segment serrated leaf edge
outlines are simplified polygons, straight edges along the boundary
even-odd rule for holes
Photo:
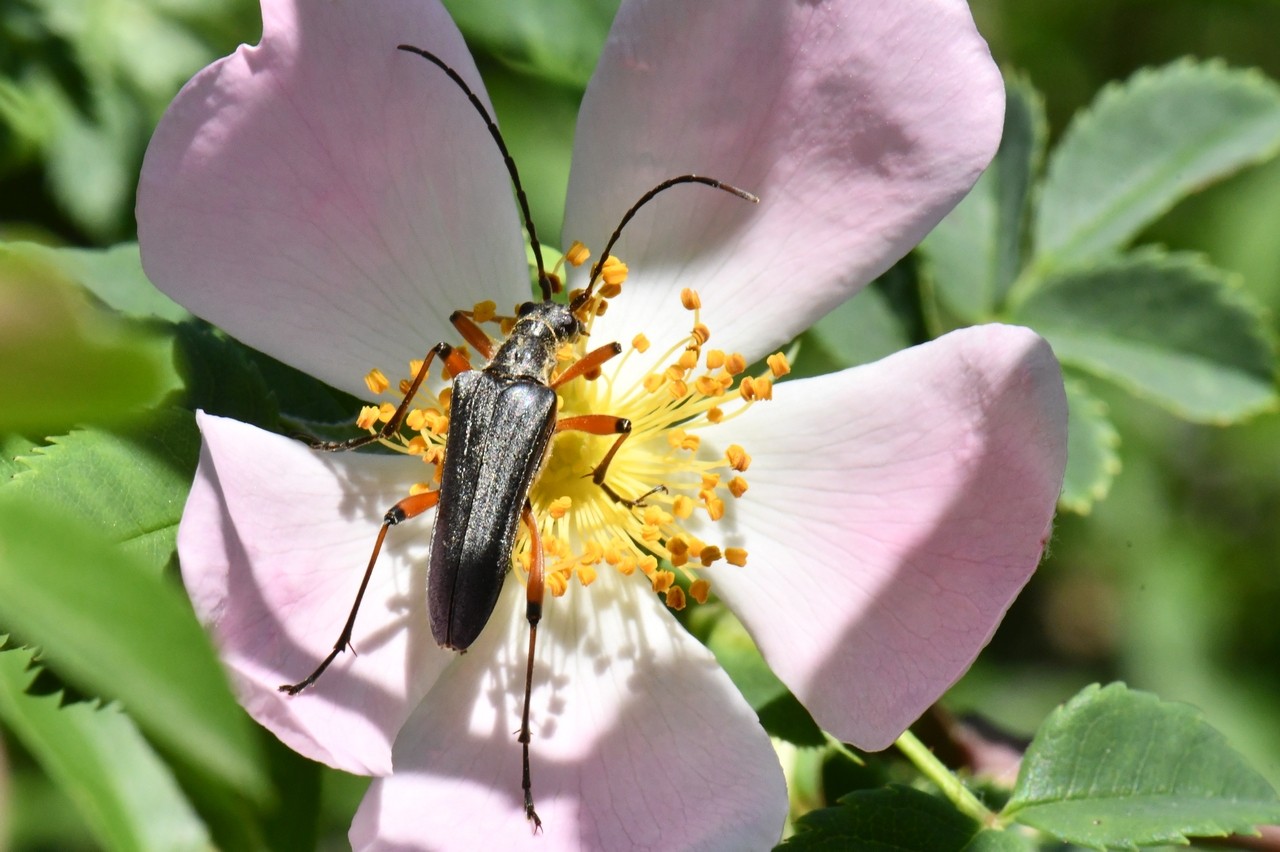
[[[1094,505],[1104,500],[1108,495],[1115,478],[1123,469],[1123,461],[1120,455],[1121,435],[1109,417],[1109,406],[1092,392],[1087,381],[1068,372],[1064,377],[1069,402],[1073,401],[1072,392],[1076,395],[1075,400],[1085,402],[1086,414],[1097,415],[1093,420],[1101,425],[1101,444],[1104,456],[1103,479],[1091,485],[1085,499],[1073,502],[1060,495],[1059,508],[1081,516],[1089,516]]]
[[[1183,57],[1163,66],[1142,68],[1125,80],[1108,82],[1098,93],[1090,104],[1074,115],[1058,144],[1049,155],[1038,199],[1043,195],[1044,189],[1054,181],[1061,167],[1058,152],[1084,134],[1093,132],[1099,121],[1099,114],[1131,97],[1166,85],[1180,77],[1194,76],[1201,80],[1212,77],[1267,93],[1280,104],[1280,86],[1256,68],[1234,68],[1218,57],[1205,60],[1190,57]],[[1043,272],[1056,267],[1058,255],[1070,252],[1072,246],[1080,240],[1078,234],[1073,240],[1046,253],[1041,245],[1033,245],[1030,268]],[[1269,147],[1230,169],[1214,176],[1213,181],[1221,180],[1243,169],[1266,161],[1280,152],[1280,139]],[[1150,221],[1154,221],[1180,202],[1178,197],[1154,211]],[[1034,222],[1030,230],[1034,241],[1039,235]],[[1039,207],[1037,203],[1036,212],[1038,222]]]
[[[1016,303],[1011,300],[1009,322],[1026,325],[1013,315],[1021,304],[1057,279],[1075,275],[1148,264],[1168,269],[1187,271],[1219,286],[1217,292],[1223,307],[1240,309],[1247,317],[1255,338],[1264,344],[1273,362],[1277,361],[1280,345],[1272,329],[1270,309],[1247,289],[1240,274],[1214,266],[1203,253],[1184,251],[1170,251],[1159,245],[1144,245],[1126,253],[1054,269],[1050,274],[1036,279],[1034,287],[1021,291]],[[1275,385],[1280,377],[1280,366],[1273,363],[1271,379],[1272,393],[1270,400],[1242,408],[1230,417],[1203,417],[1149,392],[1124,377],[1098,371],[1091,366],[1064,359],[1064,363],[1094,378],[1106,381],[1186,421],[1218,426],[1234,425],[1261,414],[1280,410],[1280,398]]]

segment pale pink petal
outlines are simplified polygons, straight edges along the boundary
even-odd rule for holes
[[[786,342],[908,252],[966,193],[994,154],[1002,130],[1003,82],[963,0],[865,0],[831,3],[766,0],[630,0],[622,6],[580,112],[565,219],[564,238],[581,240],[598,252],[622,214],[642,193],[668,177],[693,172],[728,181],[761,196],[758,207],[703,187],[679,187],[658,198],[629,225],[615,254],[631,266],[625,309],[608,314],[597,328],[597,338],[627,340],[641,328],[658,344],[664,332],[686,332],[677,296],[683,286],[700,291],[715,345],[756,357]]]
[[[395,774],[374,782],[353,824],[350,838],[355,849],[764,849],[778,842],[786,811],[784,778],[768,739],[750,708],[705,648],[679,627],[640,576],[603,575],[587,590],[575,584],[565,597],[548,600],[540,631],[532,706],[532,786],[544,833],[534,836],[524,814],[521,787],[521,750],[515,735],[519,725],[527,642],[522,585],[509,581],[487,630],[419,706],[395,745]]]
[[[491,297],[504,306],[529,295],[529,278],[507,173],[486,128],[464,94],[435,65],[395,48],[404,42],[439,53],[484,97],[478,74],[455,26],[436,0],[347,0],[319,3],[308,0],[263,0],[264,36],[260,46],[243,48],[201,72],[183,89],[162,120],[148,149],[141,176],[137,214],[143,265],[152,282],[186,307],[251,345],[346,390],[364,394],[362,376],[372,367],[398,371],[441,339],[456,339],[446,321],[451,311]]]
[[[426,554],[432,517],[417,518],[391,530],[358,616],[352,642],[358,654],[342,653],[314,686],[294,697],[277,691],[279,685],[303,680],[332,648],[350,610],[385,510],[406,494],[415,477],[430,479],[430,469],[410,458],[318,453],[296,442],[232,420],[199,414],[204,443],[196,479],[179,528],[178,549],[184,582],[200,619],[211,629],[240,700],[252,716],[294,750],[324,763],[356,773],[385,774],[391,770],[391,745],[406,716],[454,655],[435,646],[425,614]]]
[[[708,574],[713,587],[745,623],[769,663],[826,730],[865,749],[885,748],[967,669],[1037,565],[1050,532],[1066,459],[1066,403],[1059,369],[1047,344],[1028,329],[985,325],[959,331],[864,367],[776,386],[773,399],[709,434],[719,443],[740,442],[755,459],[745,474],[750,488],[714,530],[715,539],[749,550],[747,567],[714,567]]]

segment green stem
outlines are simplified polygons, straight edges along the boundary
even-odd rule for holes
[[[940,788],[944,795],[963,813],[977,821],[981,826],[988,827],[997,824],[998,818],[977,799],[948,768],[939,761],[933,753],[908,730],[901,735],[895,743],[897,747],[917,768],[927,778]]]

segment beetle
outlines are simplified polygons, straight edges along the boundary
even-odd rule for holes
[[[379,431],[345,441],[309,443],[321,451],[349,451],[397,435],[434,359],[440,358],[453,381],[450,414],[439,487],[401,499],[385,515],[349,615],[330,652],[310,675],[278,689],[293,696],[310,687],[350,644],[356,616],[389,528],[434,508],[436,513],[429,554],[427,598],[433,639],[442,647],[465,652],[488,623],[512,564],[518,528],[523,522],[531,542],[525,607],[529,633],[521,725],[517,739],[522,745],[522,786],[526,816],[536,831],[542,827],[533,802],[529,757],[531,692],[536,643],[544,595],[543,550],[528,495],[548,455],[554,433],[568,431],[618,437],[589,476],[614,501],[630,508],[644,507],[646,498],[666,489],[660,484],[634,499],[619,495],[606,481],[609,464],[633,428],[629,420],[603,413],[557,418],[557,387],[596,370],[623,349],[616,341],[594,349],[554,376],[557,352],[585,334],[582,313],[589,309],[604,263],[628,222],[651,198],[678,184],[702,184],[756,203],[756,196],[713,178],[688,173],[665,180],[641,196],[624,215],[592,270],[587,287],[562,303],[553,299],[558,283],[546,272],[528,204],[513,158],[485,106],[458,73],[433,53],[412,45],[397,46],[438,66],[467,97],[484,121],[505,161],[528,234],[537,269],[541,300],[520,304],[508,337],[497,348],[469,311],[454,311],[449,321],[487,364],[474,370],[463,352],[444,341],[432,346],[405,393],[403,401]]]

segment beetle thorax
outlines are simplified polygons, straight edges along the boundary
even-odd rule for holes
[[[556,353],[563,345],[574,343],[582,333],[582,325],[567,306],[551,301],[526,303],[522,305],[511,333],[498,349],[486,370],[491,373],[511,378],[528,378],[547,384],[556,363]]]

